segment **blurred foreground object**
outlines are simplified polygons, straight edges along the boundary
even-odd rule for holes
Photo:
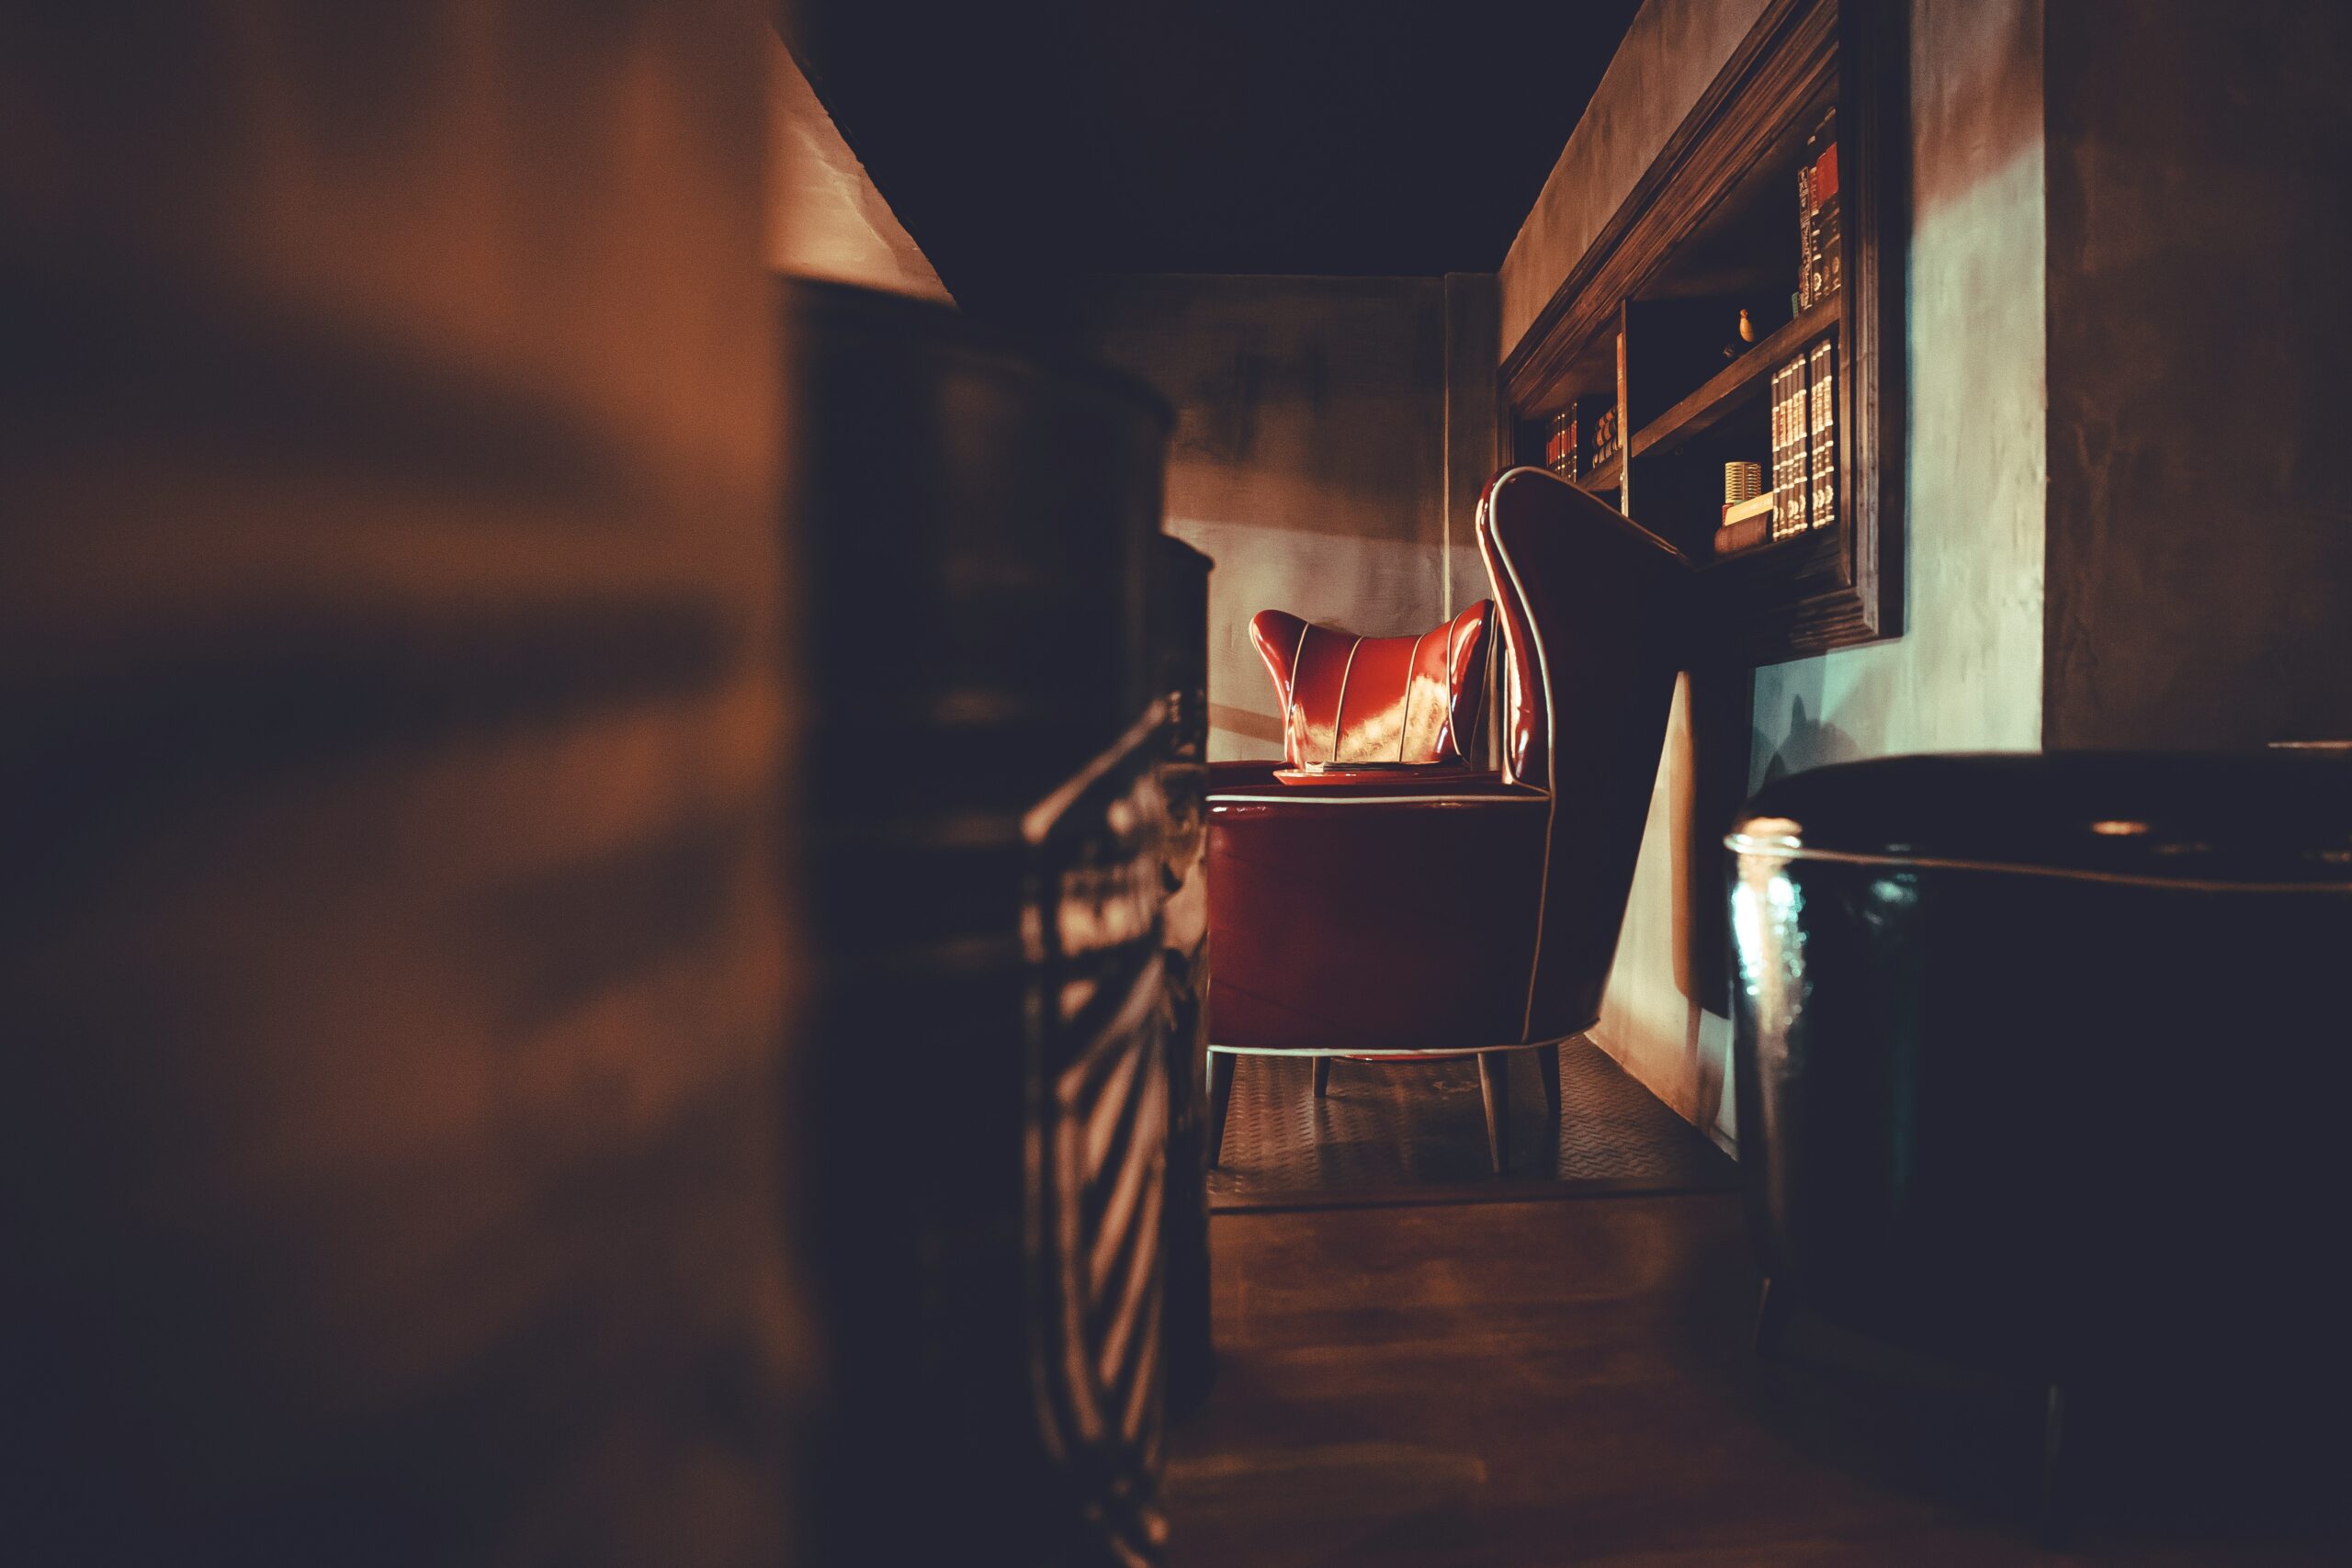
[[[1770,1350],[1795,1303],[1864,1333],[2049,1383],[2050,1500],[2055,1506],[2065,1393],[2137,1384],[2180,1393],[2200,1382],[2323,1392],[2332,1428],[2347,1377],[2334,1234],[2351,1198],[2336,1127],[2348,1091],[2340,975],[2352,942],[2352,758],[2319,750],[2199,754],[2102,752],[1885,758],[1818,769],[1767,784],[1733,826],[1736,1054],[1742,1161],[1766,1287],[1758,1343]]]
[[[762,267],[761,17],[714,3],[519,9],[444,4],[11,8],[0,21],[0,912],[8,1085],[0,1100],[0,1517],[16,1562],[774,1563],[792,1527],[790,1420],[805,1362],[779,1223],[776,1077],[793,949],[777,908],[775,807],[785,690],[775,637],[775,354]]]
[[[1160,520],[1167,416],[1146,393],[1091,367],[1048,363],[938,307],[837,285],[781,283],[781,310],[798,369],[786,525],[807,563],[798,614],[809,704],[806,860],[810,944],[822,974],[808,1020],[808,1238],[821,1309],[827,1400],[809,1443],[817,1562],[1117,1564],[1158,1560],[1163,1330],[1160,1258],[1169,1100],[1162,942],[1165,717],[1148,633],[1146,578]]]

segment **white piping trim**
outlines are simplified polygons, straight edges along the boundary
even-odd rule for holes
[[[1802,860],[1893,867],[1985,872],[2050,879],[2196,891],[2267,893],[2301,892],[2352,893],[2352,882],[2307,882],[2221,881],[2209,878],[2168,877],[2152,874],[2119,873],[1944,857],[1878,854],[1779,845],[1736,833],[1724,836],[1724,845],[1737,854],[1784,861]]]
[[[1286,759],[1295,765],[1303,765],[1306,760],[1303,756],[1290,757],[1292,730],[1291,721],[1296,706],[1295,685],[1302,665],[1305,646],[1312,625],[1302,620],[1302,628],[1295,647],[1289,679],[1284,689],[1284,733]]]
[[[1409,733],[1410,703],[1418,675],[1418,662],[1419,649],[1430,633],[1425,631],[1415,638],[1407,671],[1396,760],[1401,763],[1405,761],[1407,739]]]
[[[1330,761],[1336,764],[1339,761],[1339,751],[1345,721],[1345,698],[1353,661],[1364,639],[1359,635],[1351,645],[1350,656],[1343,669],[1342,682],[1334,716],[1334,728]]]
[[[1488,1045],[1416,1048],[1345,1047],[1318,1048],[1253,1047],[1210,1043],[1204,1049],[1213,1053],[1311,1057],[1328,1056],[1413,1058],[1421,1057],[1440,1057],[1541,1049],[1567,1043],[1581,1037],[1587,1031],[1581,1030],[1566,1035],[1539,1041]]]
[[[1685,553],[1616,508],[1609,508],[1611,525],[1619,533],[1630,536],[1686,566],[1693,564]],[[1544,468],[1521,464],[1507,469],[1490,482],[1490,488],[1498,488],[1501,481],[1522,473],[1538,477],[1554,484],[1565,486],[1590,497],[1592,493],[1572,484]]]
[[[1540,864],[1539,902],[1521,1032],[1532,1030],[1532,1010],[1541,963],[1557,801],[1556,777],[1555,710],[1548,672],[1548,660],[1533,610],[1518,572],[1493,518],[1491,504],[1488,508],[1488,529],[1497,558],[1500,560],[1517,595],[1536,652],[1537,678],[1542,684],[1546,723],[1545,790],[1548,799],[1544,854]],[[1499,495],[1502,482],[1498,480],[1489,494]]]
[[[1458,732],[1459,713],[1459,695],[1455,689],[1453,660],[1457,621],[1449,620],[1447,626],[1447,647],[1443,678],[1443,684],[1447,696],[1446,737],[1452,741],[1455,755],[1466,758],[1466,750]]]
[[[1315,795],[1301,789],[1284,787],[1283,793],[1217,793],[1206,797],[1211,807],[1236,803],[1261,804],[1319,803],[1324,804],[1366,806],[1413,803],[1448,803],[1461,805],[1524,804],[1545,797],[1533,793],[1520,795],[1479,795],[1437,794],[1407,795]]]

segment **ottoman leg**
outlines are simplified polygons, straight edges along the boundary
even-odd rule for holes
[[[1209,1108],[1208,1145],[1209,1165],[1221,1165],[1223,1138],[1231,1098],[1236,1057],[1230,1053],[1209,1051],[1207,1055],[1207,1085]]]
[[[2064,1434],[2067,1398],[2064,1385],[2052,1382],[2047,1388],[2043,1430],[2043,1448],[2037,1532],[2042,1545],[2054,1547],[2062,1545],[2068,1532],[2072,1508],[2071,1466],[2067,1462]]]
[[[1313,1059],[1313,1096],[1318,1100],[1326,1097],[1330,1072],[1331,1059],[1329,1055],[1318,1055]]]
[[[1510,1053],[1489,1051],[1477,1055],[1494,1173],[1498,1177],[1507,1173],[1509,1159],[1509,1100],[1508,1070]]]
[[[1538,1055],[1538,1067],[1548,1112],[1556,1122],[1561,1111],[1561,1076],[1560,1045],[1556,1043],[1540,1048]]]

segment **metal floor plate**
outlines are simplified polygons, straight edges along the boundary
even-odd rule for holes
[[[1342,1201],[1402,1201],[1660,1190],[1720,1190],[1737,1186],[1736,1167],[1721,1150],[1643,1088],[1596,1046],[1578,1039],[1562,1046],[1562,1114],[1555,1128],[1544,1106],[1533,1053],[1510,1054],[1511,1169],[1502,1180],[1491,1169],[1477,1067],[1473,1058],[1332,1062],[1327,1099],[1314,1100],[1307,1057],[1238,1056],[1221,1163],[1209,1173],[1212,1207],[1236,1209]]]

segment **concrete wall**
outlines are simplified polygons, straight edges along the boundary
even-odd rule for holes
[[[766,37],[770,145],[766,252],[771,269],[952,302],[950,296],[930,262],[899,221],[841,134],[790,52],[771,34]]]
[[[1448,616],[1491,592],[1475,536],[1476,511],[1485,485],[1496,469],[1500,445],[1501,402],[1493,370],[1499,358],[1499,281],[1494,274],[1449,274],[1444,280],[1446,375],[1444,419],[1445,499],[1442,601]]]
[[[1442,554],[1445,529],[1446,299],[1442,280],[1272,276],[1145,276],[1090,279],[1075,305],[1076,337],[1089,353],[1152,384],[1176,411],[1168,479],[1168,530],[1216,558],[1211,601],[1211,755],[1218,759],[1280,756],[1282,727],[1272,684],[1247,636],[1248,618],[1272,606],[1370,636],[1419,632],[1443,617]]]
[[[2051,476],[2046,743],[2054,746],[2245,746],[2277,739],[2352,736],[2352,536],[2340,464],[2352,331],[2341,290],[2352,225],[2343,185],[2352,156],[2352,103],[2342,76],[2352,45],[2352,16],[2343,6],[2273,0],[2223,7],[2151,0],[2118,28],[2112,6],[2052,6],[2048,20],[2050,295]]]
[[[2046,468],[2041,0],[1912,0],[1913,233],[1910,252],[1905,636],[1896,641],[1764,669],[1754,676],[1749,783],[1831,761],[1925,749],[2034,749],[2041,739],[2042,524]],[[1595,1039],[1678,1111],[1728,1139],[1736,1130],[1724,1086],[1730,1024],[1691,935],[1703,891],[1689,873],[1692,845],[1721,826],[1697,806],[1694,762],[1700,744],[1723,739],[1694,732],[1693,707],[1717,716],[1721,703],[1695,704],[1688,684],[1679,694],[1615,970]],[[1581,254],[1568,241],[1596,232],[1760,8],[1750,0],[1651,0],[1504,265],[1504,350]],[[1568,175],[1593,171],[1584,211]]]

